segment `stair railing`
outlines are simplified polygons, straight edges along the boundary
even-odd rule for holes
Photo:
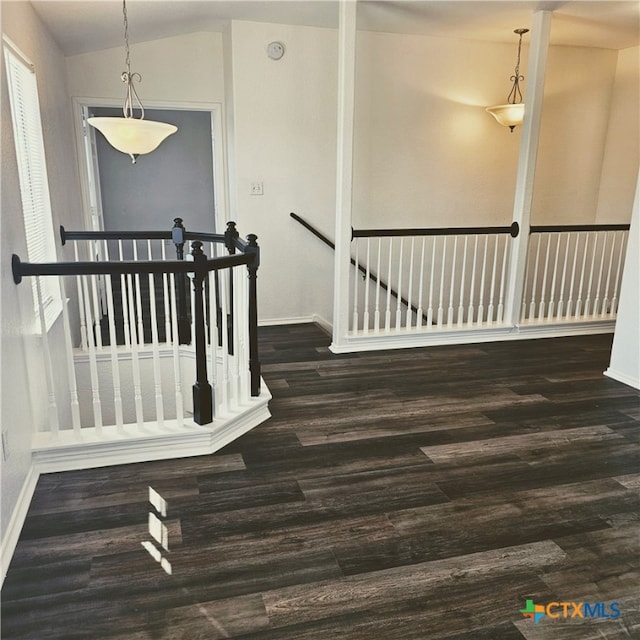
[[[153,374],[157,423],[163,423],[162,375],[159,362],[160,347],[159,332],[164,331],[165,347],[173,350],[176,388],[176,420],[182,425],[181,367],[178,361],[178,346],[190,340],[192,331],[195,349],[196,373],[192,396],[194,421],[202,425],[211,423],[217,407],[224,412],[230,402],[240,403],[243,397],[260,396],[260,368],[257,334],[257,275],[260,253],[256,235],[250,234],[245,241],[240,238],[234,223],[229,223],[225,234],[194,233],[185,230],[181,219],[176,217],[172,231],[113,232],[60,231],[63,243],[74,241],[75,262],[37,263],[23,262],[16,254],[11,258],[15,284],[27,277],[74,276],[78,289],[78,314],[81,320],[82,345],[88,353],[88,376],[91,380],[93,424],[99,432],[104,422],[102,407],[106,391],[100,389],[98,364],[110,354],[112,367],[111,404],[115,425],[120,429],[124,425],[123,406],[122,360],[130,351],[132,381],[135,422],[141,427],[145,421],[142,392],[145,379],[138,356],[145,341],[141,307],[141,283],[146,275],[149,283],[149,317],[153,359]],[[81,428],[78,406],[78,382],[70,365],[68,369],[73,428],[77,431]],[[101,259],[80,260],[77,241],[90,241],[85,255]],[[177,260],[166,260],[165,241],[174,242]],[[121,327],[116,327],[114,305],[116,298],[121,301]],[[186,289],[189,275],[193,284],[190,321]],[[66,342],[71,345],[68,312],[64,304]],[[163,300],[157,305],[155,276],[159,276]],[[184,244],[191,239],[191,260],[185,260]],[[146,260],[140,260],[139,240],[146,246]],[[127,240],[135,241],[126,257],[123,243]],[[55,401],[50,390],[50,413],[56,413]],[[216,398],[209,381],[208,370],[215,379]],[[218,245],[225,245],[229,255],[218,255]],[[163,241],[161,248],[151,248],[153,239]],[[49,363],[49,378],[54,379],[54,365]],[[237,269],[242,266],[247,269],[245,278]],[[164,323],[156,312],[164,308]],[[57,430],[58,420],[52,418],[50,424]],[[239,363],[246,362],[246,377]],[[106,315],[105,327],[99,324]],[[235,321],[242,316],[246,322]]]

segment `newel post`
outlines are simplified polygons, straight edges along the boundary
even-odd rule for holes
[[[178,273],[175,276],[176,280],[177,310],[177,322],[178,344],[191,344],[191,329],[187,311],[187,303],[186,274]],[[184,260],[185,229],[182,218],[178,217],[174,219],[174,226],[172,229],[172,240],[175,246],[177,260]]]
[[[257,293],[257,272],[260,262],[260,249],[257,243],[257,237],[254,233],[247,236],[248,244],[244,252],[248,254],[253,254],[253,260],[247,265],[248,271],[249,286],[248,309],[249,337],[249,362],[250,378],[251,396],[256,397],[260,395],[261,371],[258,349]]]
[[[207,258],[202,249],[202,242],[196,240],[191,243],[192,250],[191,254],[194,259],[194,276],[193,280],[194,294],[194,312],[196,367],[196,381],[193,388],[194,421],[198,424],[203,425],[212,422],[213,416],[213,404],[212,389],[207,379],[206,341],[203,292],[203,284],[208,275]]]

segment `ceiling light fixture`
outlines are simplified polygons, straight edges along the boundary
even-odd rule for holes
[[[514,83],[508,96],[507,104],[493,106],[486,109],[501,125],[508,126],[512,133],[514,128],[522,123],[524,114],[524,108],[523,97],[520,88],[520,82],[524,80],[524,76],[520,75],[519,69],[521,56],[522,36],[530,30],[526,28],[519,28],[514,30],[515,34],[519,35],[518,51],[516,64],[514,72],[510,79]]]
[[[177,127],[171,124],[144,119],[144,108],[134,86],[134,81],[141,82],[142,78],[140,74],[136,72],[132,73],[130,66],[130,53],[128,35],[128,24],[126,0],[123,0],[123,11],[124,33],[126,56],[126,71],[121,72],[121,81],[126,84],[126,95],[123,107],[124,117],[89,117],[87,122],[99,130],[111,145],[119,151],[129,155],[134,163],[139,155],[149,153],[154,150],[170,135],[177,131]],[[137,119],[134,115],[134,109],[138,109],[141,113]]]

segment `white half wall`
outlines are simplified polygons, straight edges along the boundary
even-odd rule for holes
[[[610,377],[640,390],[640,173],[636,183],[636,192],[633,209],[628,245],[620,294],[620,299],[612,349],[610,365],[605,374]]]

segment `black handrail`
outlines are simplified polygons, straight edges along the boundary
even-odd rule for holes
[[[12,271],[15,284],[20,284],[24,276],[63,276],[86,275],[116,275],[137,274],[180,273],[194,272],[193,261],[136,261],[132,260],[124,261],[91,261],[40,263],[23,262],[18,255],[12,254]],[[223,269],[243,264],[248,265],[254,261],[254,257],[249,254],[238,254],[206,259],[206,270],[211,271]]]
[[[486,235],[509,234],[514,238],[518,236],[520,228],[518,223],[514,221],[510,226],[478,227],[425,228],[371,229],[352,229],[352,238],[360,237],[364,238],[371,237],[402,237],[415,236]]]
[[[260,367],[257,332],[257,271],[260,261],[260,252],[256,235],[250,234],[245,242],[236,237],[235,224],[229,222],[228,231],[233,238],[234,250],[227,256],[207,258],[203,252],[201,239],[191,242],[193,261],[182,260],[184,241],[190,234],[185,233],[181,218],[175,218],[175,228],[170,232],[130,232],[125,236],[116,236],[117,232],[65,232],[61,226],[61,237],[64,243],[65,239],[91,239],[100,236],[104,239],[138,239],[171,238],[176,245],[179,260],[145,261],[90,261],[43,263],[23,262],[18,255],[13,254],[11,263],[14,282],[19,285],[24,277],[42,276],[115,275],[171,273],[182,274],[193,273],[196,368],[196,382],[193,386],[194,421],[199,424],[209,424],[213,418],[213,406],[212,391],[207,379],[205,313],[203,297],[204,287],[210,272],[245,264],[247,266],[249,282],[248,317],[249,339],[249,366],[251,394],[254,398],[260,395]],[[243,253],[235,253],[235,246],[242,249]],[[228,239],[224,236],[218,236],[223,242]]]
[[[418,313],[419,309],[402,296],[385,282],[369,271],[364,267],[356,263],[355,259],[351,258],[350,263],[358,268],[361,273],[370,278],[374,282],[379,283],[380,287],[397,299],[400,299],[401,303],[410,308],[413,312]],[[335,244],[309,223],[295,213],[291,212],[290,216],[297,221],[325,244],[335,250]],[[422,314],[423,319],[427,320],[426,314]]]
[[[543,233],[566,232],[580,232],[603,231],[628,231],[630,228],[630,224],[590,224],[588,225],[532,225],[530,228],[530,233]]]
[[[172,231],[168,230],[138,231],[85,231],[87,230],[74,231],[66,230],[62,224],[60,227],[60,235],[62,246],[69,240],[165,240],[173,239]],[[221,234],[216,234],[204,232],[200,232],[188,231],[183,228],[183,235],[184,239],[193,241],[197,240],[204,241],[221,243],[225,243],[225,236]]]

